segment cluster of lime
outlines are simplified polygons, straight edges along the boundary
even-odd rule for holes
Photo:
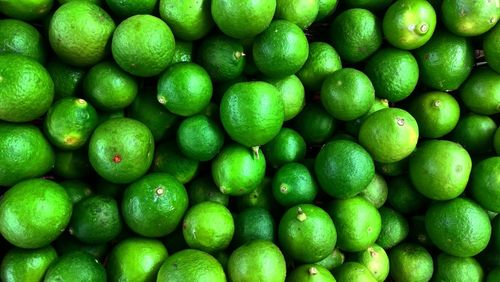
[[[500,145],[500,3],[495,0],[57,0],[0,0],[0,281],[351,281],[500,281]]]

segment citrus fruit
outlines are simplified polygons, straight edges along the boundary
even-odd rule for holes
[[[379,98],[375,97],[374,101],[369,110],[365,114],[360,117],[353,120],[347,121],[345,124],[345,128],[346,132],[354,136],[356,136],[359,134],[359,130],[364,120],[373,113],[377,111],[382,109],[389,108],[389,102],[387,99],[383,98]]]
[[[318,14],[319,10],[319,0],[277,0],[275,18],[279,19],[283,19],[291,22],[295,24],[301,28],[301,29],[305,29],[311,25],[315,20]]]
[[[375,164],[376,170],[385,176],[399,176],[406,172],[407,172],[408,162],[408,158],[405,158],[399,161],[388,163],[383,163],[376,161],[375,160]]]
[[[417,94],[410,100],[407,108],[408,110],[416,120],[419,127],[419,132],[422,137],[431,138],[439,138],[444,136],[452,131],[458,123],[460,116],[460,108],[458,102],[452,95],[445,92],[437,91],[431,91]]]
[[[124,221],[130,229],[139,234],[148,237],[162,237],[172,232],[180,223],[188,207],[188,195],[183,185],[172,176],[166,173],[149,173],[129,185],[124,192],[121,204],[121,211]]]
[[[377,173],[376,173],[372,180],[365,189],[361,191],[358,195],[364,198],[377,208],[377,209],[384,205],[387,199],[388,191],[387,183],[383,176]]]
[[[337,282],[375,282],[377,281],[368,268],[362,264],[355,262],[346,262],[333,270],[333,274]]]
[[[474,70],[461,87],[459,94],[466,107],[472,111],[479,114],[490,115],[500,113],[500,74],[487,67],[479,68]]]
[[[338,5],[338,1],[336,0],[319,0],[319,10],[315,21],[318,22],[328,18],[330,16],[335,12]]]
[[[388,254],[390,263],[390,277],[397,281],[430,281],[434,271],[433,259],[427,250],[423,247],[417,244],[411,243],[402,243],[390,250]]]
[[[339,56],[337,52],[330,44],[323,42],[313,42],[309,44],[309,55],[304,65],[297,73],[298,78],[299,78],[306,89],[313,91],[319,91],[324,80],[328,75],[342,68],[342,64]]]
[[[88,159],[88,154],[86,148],[74,150],[69,151],[63,150],[55,150],[55,160],[52,172],[63,179],[74,179],[83,178],[91,174],[92,168]]]
[[[343,68],[327,76],[324,81],[321,88],[321,101],[325,109],[336,119],[346,121],[358,118],[366,114],[374,102],[375,98],[375,90],[369,78],[362,72],[352,68]]]
[[[167,250],[160,240],[146,238],[134,237],[130,237],[121,241],[111,250],[106,267],[109,281],[154,281],[162,264],[168,256]]]
[[[347,199],[335,200],[330,203],[327,209],[334,223],[337,230],[337,247],[342,250],[350,252],[358,252],[366,249],[376,241],[381,231],[381,217],[378,211],[373,205],[363,198],[358,196]]]
[[[290,207],[299,204],[312,203],[316,196],[318,191],[317,185],[310,171],[302,164],[293,162],[284,165],[276,172],[273,178],[272,191],[273,191],[274,199],[283,206]]]
[[[395,0],[346,0],[345,3],[348,7],[355,8],[363,8],[375,11],[379,11],[384,9],[388,7]]]
[[[192,63],[178,63],[169,67],[166,71],[162,73],[158,81],[157,90],[157,98],[160,104],[161,104],[172,113],[183,116],[190,116],[200,112],[207,107],[211,99],[213,88],[211,80],[208,73],[199,65]]]
[[[175,39],[168,25],[160,19],[154,16],[141,14],[130,17],[121,22],[116,28],[111,43],[111,50],[113,58],[120,67],[127,72],[137,76],[146,77],[154,76],[159,74],[167,68],[173,58],[175,46]]]
[[[30,57],[42,64],[45,63],[47,55],[47,50],[41,34],[34,26],[22,21],[14,19],[5,19],[0,21],[0,54],[15,53]]]
[[[472,69],[474,62],[474,56],[471,44],[467,38],[458,36],[444,30],[436,30],[431,39],[424,45],[413,52],[419,65],[420,75],[420,81],[425,85],[437,90],[446,91],[450,91],[458,89],[463,82],[467,79]]]
[[[80,180],[65,180],[65,181],[58,182],[65,190],[69,197],[72,203],[74,204],[91,195],[93,192],[91,188],[90,184],[87,183]]]
[[[484,209],[474,202],[465,198],[456,198],[452,200],[441,202],[435,202],[427,211],[425,215],[425,226],[429,236],[433,243],[440,249],[448,254],[460,257],[466,257],[475,256],[486,248],[491,235],[491,224],[488,216]]]
[[[500,183],[500,156],[486,158],[473,166],[468,185],[468,189],[474,199],[485,209],[496,212],[500,212],[500,189],[499,191]]]
[[[306,144],[304,140],[300,134],[296,131],[290,128],[283,127],[280,131],[277,136],[270,141],[264,146],[264,150],[266,158],[270,165],[275,168],[281,167],[287,163],[295,162],[300,161],[305,157],[306,151]]]
[[[182,154],[174,140],[166,140],[163,142],[158,143],[155,152],[153,163],[151,169],[154,172],[162,172],[167,173],[175,177],[180,182],[184,184],[192,180],[197,175],[199,168],[199,161],[189,158]]]
[[[212,178],[208,176],[201,176],[203,177],[198,177],[190,181],[188,189],[189,204],[192,205],[207,201],[211,201],[219,203],[227,207],[229,203],[229,196],[222,193],[215,184]]]
[[[49,109],[54,97],[54,84],[47,70],[39,63],[33,59],[19,54],[0,54],[0,120],[12,122],[25,122],[33,120],[42,116]]]
[[[358,144],[352,141],[344,140],[336,140],[328,143],[322,147],[316,158],[314,165],[316,176],[321,187],[330,196],[343,199],[352,197],[365,189],[372,180],[375,174],[375,170],[373,161],[367,151]]]
[[[389,274],[389,259],[387,254],[385,250],[380,245],[374,244],[364,250],[353,254],[352,259],[357,262],[365,266],[371,273],[376,280],[380,282],[385,281]]]
[[[154,144],[154,139],[149,129],[143,124],[138,121],[128,118],[114,118],[106,121],[99,125],[94,131],[89,142],[89,159],[92,166],[100,176],[112,182],[119,183],[129,183],[144,175],[149,168],[153,160]]]
[[[375,90],[377,97],[384,98],[392,102],[401,101],[410,95],[416,87],[419,76],[418,64],[415,58],[409,51],[401,50],[394,48],[384,48],[377,51],[367,62],[364,71],[371,81]]]
[[[437,256],[436,260],[436,264],[435,271],[433,277],[436,281],[466,281],[477,282],[484,281],[484,272],[481,266],[475,258],[470,257],[470,258],[457,257],[444,253],[442,253]]]
[[[470,113],[461,117],[456,126],[449,136],[449,139],[458,143],[472,155],[478,155],[488,153],[493,151],[492,142],[497,126],[495,122],[490,116],[474,114],[475,113]]]
[[[252,50],[253,61],[259,70],[266,76],[278,78],[288,76],[294,74],[302,68],[308,58],[309,46],[307,39],[303,31],[294,23],[284,20],[274,20],[267,29],[258,35],[254,40]],[[289,46],[294,46],[294,48],[289,48]]]
[[[226,281],[226,276],[220,263],[211,255],[202,251],[191,249],[185,249],[166,258],[162,265],[157,275],[156,281],[161,282],[170,282],[193,281],[200,282],[205,281],[222,282]]]
[[[258,184],[255,189],[253,189],[250,193],[240,196],[236,197],[236,205],[238,210],[241,211],[247,208],[254,207],[259,207],[264,208],[268,210],[273,210],[275,207],[275,202],[272,193],[271,184],[272,186],[272,179],[268,177],[264,177],[261,183]]]
[[[432,37],[436,26],[436,12],[430,3],[424,0],[397,0],[388,8],[384,15],[382,26],[383,26],[383,32],[385,37],[390,44],[400,49],[408,50],[412,50],[422,46]]]
[[[495,25],[492,30],[487,33],[483,36],[483,46],[485,59],[489,66],[497,72],[500,73],[500,51],[497,47],[500,41],[500,25]]]
[[[6,252],[2,260],[0,267],[0,279],[3,281],[42,281],[46,271],[53,262],[57,258],[57,254],[55,250],[51,245],[35,249],[31,249],[13,248]]]
[[[416,147],[419,135],[419,130],[418,125],[413,116],[403,109],[397,108],[387,108],[375,112],[366,118],[362,124],[359,131],[359,143],[370,153],[374,160],[384,163],[389,163],[399,161],[410,155]]]
[[[104,0],[111,11],[111,12],[121,18],[127,18],[139,14],[152,14],[157,6],[158,0],[145,0],[141,1],[125,0],[126,1],[120,0]]]
[[[404,214],[413,213],[417,211],[423,207],[425,202],[427,201],[425,197],[417,191],[408,176],[403,175],[395,177],[388,179],[388,192],[387,201],[389,205],[397,211]]]
[[[186,41],[176,40],[176,41],[173,58],[172,59],[171,64],[174,64],[180,62],[192,62],[193,60],[193,42],[191,41]]]
[[[294,282],[332,282],[336,281],[332,274],[331,274],[329,270],[321,266],[314,264],[305,264],[296,268],[287,275],[287,281]]]
[[[29,0],[15,1],[11,0],[7,0],[0,3],[0,13],[1,13],[10,18],[17,19],[25,21],[32,21],[39,20],[43,18],[49,14],[53,5],[54,0],[35,0],[37,1]]]
[[[177,143],[182,153],[188,157],[196,160],[205,161],[211,160],[219,152],[223,145],[224,141],[224,133],[218,124],[206,116],[201,114],[189,117],[182,121],[179,126],[177,132]]]
[[[259,207],[249,207],[234,215],[235,232],[231,243],[238,247],[253,240],[263,240],[274,241],[275,237],[275,230],[276,228],[274,219],[271,214],[267,209]]]
[[[46,65],[46,69],[49,73],[53,81],[54,85],[54,99],[56,100],[61,98],[66,97],[78,96],[82,90],[82,84],[86,71],[84,68],[72,66],[61,61],[58,57],[51,59]]]
[[[228,277],[231,281],[284,281],[286,276],[286,268],[285,259],[279,248],[271,242],[266,240],[253,240],[239,247],[231,253],[230,257],[229,257],[227,269]]]
[[[382,46],[382,29],[380,21],[373,13],[368,10],[359,8],[345,10],[335,18],[331,24],[329,37],[333,46],[340,56],[342,60],[352,63],[356,63],[364,60],[367,58]]]
[[[27,248],[31,249],[38,248],[48,245],[58,237],[64,230],[69,223],[72,212],[72,205],[71,201],[63,187],[52,181],[41,179],[29,179],[20,182],[13,186],[5,192],[0,200],[0,233],[6,240],[15,246],[22,248]]]
[[[210,5],[210,1],[205,0],[193,2],[186,1],[166,0],[159,0],[159,11],[162,19],[171,27],[172,31],[176,37],[188,41],[192,41],[197,40],[205,36],[212,28],[214,24],[211,14]]]
[[[229,36],[239,39],[251,38],[262,32],[270,25],[276,10],[276,0],[213,0],[211,3],[211,13],[214,20],[219,29],[224,33]]]
[[[397,245],[401,242],[406,239],[409,234],[409,226],[408,222],[405,217],[401,214],[394,210],[388,207],[381,207],[379,210],[382,222],[382,226],[380,234],[376,242],[378,245],[385,249],[389,249]]]
[[[337,248],[335,248],[328,256],[323,259],[319,261],[314,263],[314,264],[322,266],[326,268],[330,271],[331,271],[344,263],[345,259],[345,255]]]
[[[106,270],[93,256],[87,253],[78,251],[65,254],[56,259],[50,266],[45,274],[44,281],[50,282],[54,281],[73,281],[81,279],[84,281],[106,281]]]
[[[280,92],[275,87],[268,83],[259,81],[237,83],[232,86],[224,93],[220,106],[220,117],[223,127],[232,139],[248,147],[260,146],[272,140],[279,132],[282,126],[284,118],[284,107]]]
[[[444,24],[447,29],[456,34],[462,36],[476,36],[484,33],[493,28],[500,18],[500,5],[494,1],[476,1],[454,0],[442,0],[441,10],[442,18]]]
[[[212,176],[215,183],[222,193],[232,196],[238,196],[247,194],[256,188],[261,183],[264,178],[266,166],[266,160],[260,149],[258,151],[254,152],[250,149],[238,144],[230,144],[225,146],[212,162],[211,167]]]
[[[48,37],[51,46],[57,56],[65,62],[75,66],[86,67],[91,66],[102,60],[108,55],[111,38],[116,26],[113,20],[105,10],[98,6],[88,1],[71,1],[59,7],[54,13],[50,21]]]
[[[307,144],[319,144],[324,142],[332,135],[335,130],[337,126],[337,122],[324,108],[320,103],[307,103],[303,110],[294,118],[294,128],[303,138]]]
[[[54,151],[39,129],[33,125],[8,123],[4,122],[0,122],[0,186],[11,186],[17,183],[21,180],[41,176],[50,171],[54,165],[55,159]]]
[[[290,120],[300,113],[303,108],[305,104],[305,92],[304,87],[302,83],[299,78],[295,75],[291,75],[281,78],[265,78],[264,80],[269,83],[276,87],[280,92],[284,107],[284,121]]]

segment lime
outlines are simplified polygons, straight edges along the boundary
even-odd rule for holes
[[[213,180],[222,193],[232,196],[238,196],[247,194],[256,188],[261,183],[264,178],[266,166],[266,160],[260,149],[258,151],[254,152],[250,149],[238,144],[233,143],[225,146],[216,158],[212,162],[211,169]]]
[[[300,134],[296,131],[290,128],[283,127],[275,138],[274,138],[264,146],[264,150],[267,160],[272,167],[277,168],[282,166],[288,163],[300,161],[305,158],[306,150],[306,144],[304,140]]]
[[[199,65],[192,63],[178,63],[169,67],[166,71],[162,73],[158,81],[157,90],[158,88],[157,98],[160,104],[161,104],[172,113],[183,116],[190,116],[200,112],[209,105],[212,95],[213,87],[208,73]]]
[[[356,63],[366,59],[381,47],[383,38],[382,37],[382,29],[380,21],[373,13],[368,10],[359,8],[355,8],[346,10],[339,14],[333,21],[330,28],[330,33],[329,37],[335,50],[339,53],[341,59],[347,62]]]
[[[155,153],[154,160],[152,166],[152,171],[157,172],[162,172],[167,173],[173,176],[180,182],[184,184],[190,181],[197,175],[199,167],[199,161],[186,157],[179,149],[175,140],[165,140],[164,142],[160,142],[157,146]]]
[[[344,263],[345,259],[345,255],[337,248],[335,248],[328,256],[323,259],[319,261],[314,263],[314,264],[322,266],[326,268],[330,271],[331,271]]]
[[[500,156],[486,158],[473,166],[468,185],[468,190],[472,195],[473,198],[485,209],[496,212],[500,212],[500,189],[499,191],[500,183]]]
[[[228,263],[227,270],[230,281],[280,281],[284,281],[286,276],[286,268],[285,259],[279,248],[271,242],[266,240],[253,240],[239,247],[231,253]]]
[[[272,140],[279,132],[282,126],[284,118],[284,107],[280,92],[275,87],[268,83],[259,81],[237,83],[232,86],[224,93],[220,106],[220,116],[223,127],[232,139],[248,147],[260,146]]]
[[[173,58],[172,59],[171,64],[174,64],[180,62],[192,62],[193,60],[193,42],[191,41],[186,41],[176,40],[176,41]]]
[[[381,231],[381,217],[378,211],[373,205],[363,198],[358,196],[347,199],[335,200],[329,204],[328,212],[334,223],[338,234],[337,247],[344,251],[353,252],[358,252],[366,249],[376,241]]]
[[[373,104],[375,99],[375,90],[369,78],[362,72],[352,68],[343,68],[327,76],[324,81],[321,88],[321,101],[326,110],[336,119],[346,121],[353,120],[362,116],[368,112]]]
[[[89,197],[93,192],[91,186],[87,183],[80,180],[65,180],[58,183],[65,189],[65,190],[69,197],[73,205],[85,198]]]
[[[294,75],[290,75],[282,78],[265,78],[264,80],[269,83],[276,87],[280,92],[284,107],[284,121],[290,120],[299,114],[303,108],[305,104],[305,92],[304,87],[302,83],[298,77]]]
[[[332,135],[335,130],[337,126],[337,122],[324,108],[320,103],[307,103],[303,110],[294,119],[294,128],[303,138],[307,144],[320,144],[324,142]]]
[[[441,7],[442,20],[446,28],[452,32],[460,36],[476,36],[484,33],[493,28],[500,18],[500,5],[494,1],[476,1],[454,0],[443,0]]]
[[[296,268],[286,276],[286,281],[293,282],[334,282],[336,281],[332,274],[331,274],[329,270],[319,265],[313,264],[305,264]]]
[[[406,172],[407,172],[408,162],[408,158],[405,158],[399,161],[388,163],[383,163],[375,161],[375,166],[377,171],[386,176],[399,176]]]
[[[289,207],[300,204],[311,203],[313,202],[318,192],[318,188],[313,176],[306,166],[299,163],[292,162],[284,165],[276,172],[273,178],[272,189],[275,200],[282,206]]]
[[[51,46],[57,56],[67,63],[76,66],[86,67],[94,65],[106,57],[109,52],[109,44],[113,33],[115,29],[115,24],[113,20],[105,10],[98,6],[88,1],[71,1],[59,7],[54,13],[50,21],[48,37]]]
[[[479,114],[490,115],[500,113],[500,74],[487,67],[479,68],[474,70],[464,83],[459,92],[460,97],[468,109]]]
[[[126,19],[119,24],[113,34],[111,45],[111,49],[113,57],[118,65],[125,71],[137,76],[145,77],[149,77],[157,75],[167,68],[173,58],[175,46],[175,39],[168,25],[160,19],[151,15],[136,15]]]
[[[406,50],[412,50],[420,47],[430,40],[436,27],[436,12],[430,3],[425,0],[396,0],[387,10],[384,15],[383,22],[383,32],[385,37],[390,44],[398,48]]]
[[[416,190],[408,176],[404,175],[388,179],[388,194],[387,201],[390,205],[395,210],[401,213],[407,214],[416,212],[423,207],[425,202],[427,201],[425,197]]]
[[[259,207],[249,207],[234,216],[235,231],[232,243],[237,247],[254,240],[263,240],[274,241],[275,237],[275,230],[276,228],[274,219],[271,214],[267,209]]]
[[[57,254],[55,250],[51,245],[35,249],[29,249],[13,248],[6,252],[2,260],[0,267],[0,279],[3,281],[42,281],[46,271],[51,264],[56,260]]]
[[[0,54],[0,120],[15,122],[25,122],[33,120],[40,117],[47,111],[51,104],[54,96],[54,84],[47,70],[39,63],[33,59],[19,54]]]
[[[88,281],[106,281],[106,269],[91,255],[84,252],[70,252],[72,253],[65,254],[56,259],[50,266],[45,274],[44,281],[48,282],[65,281],[75,281],[79,280]]]
[[[180,223],[188,207],[188,196],[184,186],[171,175],[164,173],[150,173],[129,185],[124,192],[121,204],[121,210],[123,218],[128,227],[138,234],[148,237],[162,237],[172,232]]]
[[[407,219],[403,215],[396,211],[388,207],[381,207],[379,210],[382,222],[382,226],[380,234],[376,242],[378,245],[385,249],[389,249],[397,245],[401,242],[406,239],[409,234],[409,225]]]
[[[380,11],[385,9],[395,0],[345,0],[345,4],[349,7],[354,8],[362,8],[371,10],[376,11]]]
[[[17,1],[11,0],[7,0],[0,3],[0,12],[8,17],[25,21],[30,21],[39,20],[49,14],[53,5],[54,0],[25,0]]]
[[[389,259],[387,254],[385,250],[380,246],[374,243],[373,245],[362,251],[353,254],[353,260],[364,265],[365,267],[369,269],[375,279],[380,282],[385,281],[389,274]]]
[[[218,124],[205,115],[195,115],[185,119],[181,122],[177,131],[177,141],[179,148],[183,154],[192,159],[203,161],[208,161],[215,157],[222,147],[224,142],[224,132]]]
[[[375,282],[377,281],[368,268],[362,264],[355,262],[347,262],[332,270],[337,282]]]
[[[308,41],[303,31],[294,23],[284,20],[274,20],[267,29],[258,35],[253,42],[252,53],[254,62],[259,70],[266,76],[278,78],[294,74],[302,68],[308,58],[309,50],[309,46]],[[294,46],[294,48],[289,48],[289,46]]]
[[[314,91],[320,90],[324,79],[330,74],[342,68],[342,64],[339,56],[337,52],[330,44],[323,42],[313,42],[309,44],[309,55],[304,65],[297,73],[298,78],[302,81],[303,85],[309,90]]]
[[[0,20],[0,54],[15,53],[27,56],[37,61],[42,64],[44,64],[46,60],[47,54],[46,46],[41,34],[34,26],[22,21],[14,19],[6,19],[4,20]]]
[[[366,119],[369,116],[373,113],[377,111],[382,109],[389,108],[389,102],[387,99],[383,98],[379,98],[375,97],[374,101],[367,113],[366,113],[360,117],[353,120],[347,121],[345,124],[345,128],[346,132],[352,135],[356,136],[359,134],[359,130],[362,124]]]
[[[262,32],[270,25],[276,10],[276,0],[211,0],[211,14],[216,24],[221,31],[229,36],[239,39],[249,38],[253,37]]]
[[[318,14],[319,10],[319,0],[277,0],[275,18],[279,19],[283,19],[291,22],[297,25],[302,29],[308,28],[315,20]]]
[[[222,282],[226,282],[226,276],[220,263],[212,256],[202,251],[191,249],[185,249],[168,257],[161,266],[157,276],[156,281],[161,282],[178,282],[187,281],[200,282],[205,281]]]
[[[436,263],[436,268],[433,277],[436,281],[462,281],[479,282],[484,281],[484,274],[483,270],[481,266],[476,259],[471,257],[467,258],[459,257],[452,256],[445,253],[442,253],[437,256]]]
[[[399,161],[405,158],[411,154],[415,148],[417,144],[419,133],[418,125],[414,117],[404,110],[399,108],[388,108],[377,111],[369,116],[362,124],[359,133],[359,143],[370,153],[374,160],[384,163],[389,163]]]
[[[495,25],[492,30],[483,36],[483,46],[485,58],[489,66],[500,74],[500,51],[497,47],[500,41],[500,25]]]
[[[22,248],[39,248],[48,245],[58,237],[64,230],[69,223],[72,211],[72,204],[70,199],[62,186],[54,182],[43,179],[28,179],[20,182],[13,186],[5,192],[0,200],[0,233],[6,240],[15,246]]]
[[[32,178],[41,176],[50,171],[54,165],[55,159],[54,152],[49,143],[44,137],[41,131],[36,126],[25,124],[17,124],[0,122],[0,186],[11,186],[24,179]]]
[[[343,199],[352,197],[365,189],[372,180],[375,174],[375,170],[373,161],[367,151],[358,144],[352,141],[344,140],[336,140],[328,143],[322,147],[315,160],[314,169],[319,183],[322,189],[330,196]]]
[[[210,5],[210,1],[206,0],[191,2],[187,1],[165,0],[159,0],[159,10],[161,17],[171,28],[174,35],[178,38],[189,41],[197,40],[205,36],[212,28],[214,24],[211,14]]]
[[[242,211],[247,208],[254,207],[260,207],[269,210],[273,210],[275,207],[275,202],[272,193],[271,184],[272,186],[272,179],[268,177],[264,177],[263,181],[256,186],[256,188],[249,193],[241,196],[236,197],[236,205],[238,210]]]
[[[78,67],[73,66],[65,63],[56,57],[51,59],[46,65],[46,69],[49,73],[53,81],[54,85],[54,99],[66,97],[78,96],[82,90],[83,81],[86,71],[84,68]]]
[[[136,237],[131,237],[121,241],[114,247],[109,256],[107,263],[108,280],[113,281],[154,281],[161,266],[167,257],[168,253],[166,248],[159,240]]]
[[[158,0],[144,0],[140,1],[128,0],[122,1],[124,0],[105,0],[106,3],[110,10],[116,15],[121,18],[127,18],[139,14],[152,14],[155,10]]]
[[[222,193],[215,184],[213,180],[210,176],[203,176],[194,179],[190,181],[188,190],[189,202],[190,205],[194,205],[203,202],[207,201],[211,201],[219,203],[227,207],[229,203],[229,196]]]
[[[389,254],[390,268],[390,277],[397,281],[430,281],[434,271],[433,260],[428,251],[423,247],[417,244],[411,243],[402,243],[390,250]]]
[[[497,126],[496,122],[490,117],[485,115],[481,115],[470,113],[461,117],[456,126],[449,136],[450,140],[457,142],[465,148],[471,155],[478,155],[488,153],[493,151],[493,146],[492,142]]]
[[[432,91],[430,92],[420,93],[410,100],[407,109],[413,115],[419,126],[419,132],[422,137],[431,138],[439,138],[444,136],[452,131],[458,123],[460,116],[460,108],[456,99],[451,95],[445,92],[437,91]]]
[[[375,173],[375,175],[371,181],[365,189],[361,191],[358,195],[364,198],[377,208],[383,206],[387,199],[388,193],[388,187],[386,181],[382,175]]]
[[[319,9],[318,13],[316,17],[316,22],[321,21],[326,19],[333,14],[336,10],[338,4],[338,0],[319,0]]]
[[[484,209],[474,202],[468,199],[462,198],[457,198],[452,200],[443,202],[435,202],[427,211],[425,215],[425,226],[429,236],[433,243],[440,249],[448,254],[460,257],[466,257],[475,256],[486,248],[491,235],[491,224],[488,216]]]
[[[52,172],[56,175],[64,179],[74,179],[83,178],[91,174],[93,170],[88,159],[88,155],[87,150],[85,148],[81,149],[68,151],[64,150],[55,150],[55,160]]]

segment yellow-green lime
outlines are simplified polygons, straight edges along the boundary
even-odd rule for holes
[[[302,29],[306,29],[314,22],[318,14],[319,10],[319,0],[277,0],[275,18],[279,19],[283,19],[291,22],[297,25]]]
[[[280,92],[284,107],[284,121],[290,120],[299,114],[305,105],[305,90],[303,85],[300,79],[295,75],[291,75],[281,78],[264,78],[265,81],[271,84],[277,88]]]
[[[398,245],[389,251],[390,271],[390,277],[396,281],[430,281],[434,271],[433,259],[429,252],[423,247],[417,244],[407,242]]]
[[[500,18],[500,5],[495,1],[477,1],[455,0],[443,0],[441,6],[441,14],[444,25],[450,31],[460,36],[477,36],[482,34],[494,27]]]
[[[156,282],[172,282],[193,281],[197,281],[201,282],[204,281],[223,282],[227,281],[225,273],[220,263],[211,255],[202,251],[191,249],[185,249],[168,257],[161,266],[156,278]]]
[[[377,281],[368,268],[362,264],[357,262],[346,262],[333,270],[333,274],[337,282],[375,282]]]
[[[212,28],[214,24],[211,14],[210,1],[206,0],[191,2],[187,1],[167,0],[159,0],[159,11],[162,19],[170,26],[175,37],[183,40],[190,41],[198,40],[206,35]]]
[[[31,249],[13,248],[6,252],[2,260],[0,267],[0,279],[3,281],[42,281],[46,271],[48,268],[54,261],[57,257],[56,249],[49,245],[36,249]]]
[[[358,195],[364,198],[368,201],[378,209],[384,205],[387,199],[388,193],[388,187],[386,181],[383,176],[376,172],[375,175],[371,181],[365,189],[361,191]]]
[[[330,271],[322,266],[314,264],[304,264],[296,268],[287,275],[286,281],[293,282],[334,282],[336,281]]]
[[[376,280],[380,282],[385,281],[389,274],[389,259],[387,254],[385,250],[380,245],[374,244],[364,250],[353,254],[351,258],[354,261],[364,265],[371,273]]]
[[[324,79],[330,74],[342,68],[342,63],[337,52],[330,44],[323,42],[313,42],[309,44],[309,55],[304,65],[296,74],[301,81],[305,88],[311,91],[316,91],[320,90]]]
[[[409,233],[409,225],[407,219],[403,215],[396,211],[388,207],[383,207],[379,208],[379,212],[382,220],[382,226],[380,234],[376,242],[378,245],[385,249],[389,249],[397,245],[403,241],[408,237]]]

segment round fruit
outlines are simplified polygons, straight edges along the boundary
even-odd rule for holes
[[[41,64],[45,63],[47,55],[47,51],[41,34],[35,27],[23,21],[12,19],[7,19],[3,20],[0,20],[0,54],[12,53],[27,56],[37,61]]]
[[[171,0],[159,0],[159,10],[161,17],[171,28],[175,36],[183,40],[190,41],[198,40],[206,35],[212,28],[214,24],[213,20],[211,16],[210,5],[211,1],[205,0],[195,2]]]
[[[409,226],[408,222],[405,217],[396,211],[388,207],[383,207],[379,209],[382,222],[382,228],[379,236],[377,239],[376,243],[385,249],[389,249],[395,246],[404,240],[405,240],[409,233]]]
[[[481,266],[475,258],[465,258],[452,256],[444,253],[442,253],[437,256],[436,263],[436,268],[433,277],[436,281],[462,281],[479,282],[484,281],[484,272]]]
[[[234,216],[234,221],[235,229],[234,236],[231,243],[237,247],[254,240],[263,240],[274,241],[275,237],[275,230],[276,228],[274,219],[271,214],[267,209],[259,207],[249,207]]]
[[[402,243],[395,247],[389,252],[390,270],[390,276],[396,281],[430,281],[434,271],[433,260],[428,251],[420,245],[412,243]]]
[[[13,248],[8,251],[3,258],[0,267],[0,280],[5,281],[42,281],[46,271],[51,264],[56,260],[57,256],[56,250],[51,245],[35,249],[31,249]]]
[[[337,281],[342,282],[346,281],[353,282],[375,282],[377,281],[368,268],[362,264],[355,262],[347,262],[334,269],[333,273],[337,280]]]
[[[151,169],[154,172],[162,172],[167,173],[175,177],[180,183],[185,184],[192,180],[197,175],[199,167],[199,161],[186,157],[179,149],[175,140],[167,140],[158,144],[156,148],[153,163]]]
[[[468,184],[468,188],[473,197],[481,206],[487,210],[495,212],[500,212],[500,156],[486,158],[473,166]]]
[[[493,28],[500,18],[500,5],[494,1],[477,1],[455,0],[443,0],[441,6],[442,20],[447,29],[460,36],[476,36],[484,33]]]
[[[161,266],[157,276],[156,281],[161,282],[171,282],[194,281],[201,281],[226,282],[226,276],[220,263],[212,256],[202,251],[191,249],[185,249],[168,257]]]
[[[369,269],[375,279],[380,282],[385,281],[389,274],[389,259],[387,253],[380,245],[374,244],[365,250],[355,253],[353,256],[354,261],[362,264]]]
[[[459,94],[466,107],[472,111],[479,114],[490,115],[500,113],[500,74],[487,67],[474,70],[464,83],[460,90]]]
[[[500,73],[500,48],[497,47],[500,41],[500,25],[496,25],[491,31],[484,35],[483,40],[483,45],[484,53],[486,61],[491,68]]]
[[[125,0],[105,0],[106,3],[110,10],[116,15],[121,18],[127,18],[139,14],[152,14],[155,10],[158,0],[147,0],[143,1]],[[97,1],[103,1],[99,0]]]
[[[316,196],[318,189],[314,179],[307,167],[299,163],[292,163],[294,162],[283,165],[274,175],[272,187],[274,197],[277,202],[283,206],[290,207],[299,204],[312,203]]]
[[[337,122],[324,108],[321,104],[317,103],[308,103],[304,108],[294,120],[294,128],[303,138],[307,144],[319,144],[323,143],[332,135],[335,130],[337,126]]]
[[[297,73],[298,78],[301,80],[305,88],[312,91],[320,90],[325,77],[342,68],[342,64],[339,56],[337,52],[330,44],[323,42],[313,42],[309,44],[309,56],[302,68]]]
[[[306,144],[304,140],[301,135],[294,130],[289,128],[283,127],[278,135],[273,139],[265,145],[264,149],[265,155],[268,161],[272,167],[277,168],[287,163],[296,162],[301,161],[305,157],[306,151]]]
[[[177,131],[177,143],[181,152],[188,157],[196,160],[205,161],[211,160],[213,158],[218,154],[224,143],[224,132],[216,122],[204,115],[194,115],[183,120],[180,124]]]
[[[284,107],[284,121],[290,120],[300,113],[305,105],[305,90],[303,85],[299,78],[295,75],[291,75],[281,78],[265,78],[265,81],[271,84],[277,88],[280,92]]]
[[[39,0],[35,1],[29,0],[7,0],[0,3],[0,13],[8,17],[25,21],[33,21],[42,19],[47,16],[50,12],[54,2],[53,0]]]
[[[65,254],[56,259],[50,266],[45,274],[44,281],[76,281],[81,279],[83,281],[106,281],[106,271],[103,265],[98,262],[95,257],[87,253],[80,251],[77,251]]]
[[[318,14],[319,10],[319,0],[277,0],[277,5],[275,15],[276,19],[283,19],[291,22],[295,24],[301,28],[301,29],[305,29],[311,25],[315,20]]]
[[[364,198],[368,201],[378,209],[384,205],[387,199],[388,191],[387,183],[383,176],[377,173],[376,173],[372,180],[365,189],[361,191],[358,195]]]
[[[456,126],[449,136],[449,139],[458,143],[472,155],[480,155],[489,153],[493,151],[493,143],[492,143],[497,125],[493,119],[489,116],[470,113],[461,117]]]
[[[305,264],[296,268],[291,272],[287,276],[287,281],[292,282],[303,282],[307,281],[308,282],[312,281],[317,282],[332,282],[336,281],[330,271],[322,266],[315,264]]]

